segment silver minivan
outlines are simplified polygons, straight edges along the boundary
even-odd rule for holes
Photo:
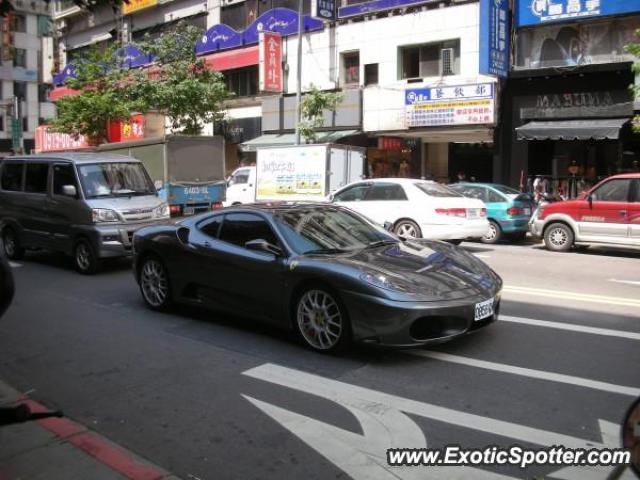
[[[169,221],[169,207],[159,196],[141,161],[126,156],[106,153],[57,153],[6,157],[0,162],[0,227],[6,255],[15,260],[23,256],[25,249],[44,249],[62,252],[72,256],[75,268],[81,273],[90,274],[99,270],[101,259],[131,255],[131,240],[134,232],[140,227]]]

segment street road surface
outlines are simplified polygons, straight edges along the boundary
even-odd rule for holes
[[[626,410],[640,392],[640,252],[589,250],[557,255],[531,244],[488,246],[464,242],[464,247],[492,266],[506,280],[500,322],[467,337],[429,349],[392,350],[359,346],[340,356],[326,356],[307,351],[288,334],[246,320],[185,308],[166,315],[145,309],[127,262],[115,263],[97,277],[83,277],[68,269],[65,259],[37,253],[13,264],[17,287],[15,303],[0,322],[0,378],[48,406],[63,409],[66,415],[184,479],[347,478],[530,478],[537,476],[571,479],[605,478],[610,470],[536,466],[523,471],[517,467],[387,467],[385,453],[388,447],[439,447],[451,444],[472,447],[523,445],[536,448],[558,444],[574,447],[618,446],[620,423]]]

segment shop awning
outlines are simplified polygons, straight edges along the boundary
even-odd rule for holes
[[[259,50],[258,45],[254,46],[215,53],[202,57],[208,67],[216,71],[222,71],[240,68],[259,64]]]
[[[248,141],[241,144],[241,149],[246,152],[254,152],[259,148],[263,148],[283,146],[294,145],[295,141],[295,134],[291,133],[286,134],[266,134]],[[338,131],[318,132],[316,143],[320,144],[327,143],[332,143],[342,138],[358,134],[360,130],[340,130]]]
[[[546,121],[532,121],[516,129],[518,140],[591,140],[618,139],[620,128],[630,119],[595,119],[591,120],[568,120]]]

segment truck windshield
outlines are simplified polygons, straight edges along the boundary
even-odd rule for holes
[[[78,169],[83,190],[86,198],[144,195],[155,194],[155,190],[141,163],[135,163],[123,162],[121,163],[104,163],[80,165]]]

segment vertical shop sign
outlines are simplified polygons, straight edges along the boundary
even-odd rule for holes
[[[259,72],[259,81],[260,91],[278,93],[282,92],[282,39],[279,33],[265,31],[260,33],[259,38],[259,61],[260,65]]]
[[[503,78],[508,76],[510,61],[510,19],[509,0],[480,0],[480,27],[479,31],[480,39],[480,64],[479,73]]]

